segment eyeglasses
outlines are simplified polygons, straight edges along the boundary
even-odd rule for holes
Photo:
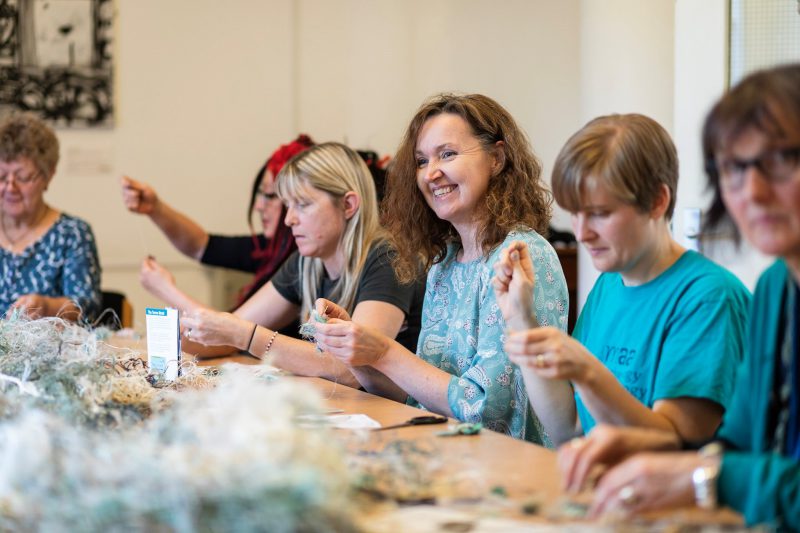
[[[260,199],[266,201],[270,201],[279,199],[277,193],[271,192],[273,193],[264,192],[264,191],[260,189],[256,191],[256,199]]]
[[[32,174],[26,175],[19,174],[18,171],[14,171],[3,174],[0,174],[0,185],[4,186],[7,185],[10,180],[11,176],[13,176],[15,182],[19,185],[26,185],[31,183],[40,177],[41,173],[37,171]]]
[[[800,147],[790,147],[788,148],[776,148],[765,151],[757,157],[749,159],[724,158],[711,162],[714,169],[718,170],[721,186],[728,190],[735,191],[741,189],[744,184],[746,171],[750,167],[756,167],[765,179],[771,182],[784,182],[789,180],[800,167]]]

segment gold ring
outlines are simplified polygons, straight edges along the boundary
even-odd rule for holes
[[[619,495],[619,499],[624,507],[631,507],[635,505],[639,500],[639,496],[632,485],[626,485],[620,490]]]
[[[536,367],[541,368],[545,367],[545,358],[544,354],[539,354],[536,356],[535,363]]]
[[[569,441],[569,445],[570,447],[575,449],[579,449],[583,447],[585,443],[585,439],[581,437],[575,437]]]

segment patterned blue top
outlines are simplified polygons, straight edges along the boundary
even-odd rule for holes
[[[4,313],[21,296],[32,293],[50,297],[68,297],[82,308],[84,318],[90,320],[96,317],[101,305],[100,268],[94,236],[90,226],[83,220],[62,213],[50,229],[38,240],[17,255],[0,247],[0,312]]]
[[[428,274],[417,354],[425,361],[453,375],[448,388],[448,402],[455,417],[462,421],[481,422],[490,429],[541,444],[548,444],[541,424],[531,409],[521,372],[517,366],[510,362],[503,348],[505,324],[492,287],[493,267],[501,251],[516,239],[527,242],[536,271],[534,303],[538,323],[567,329],[568,297],[566,282],[556,253],[543,237],[532,231],[511,232],[502,244],[485,257],[468,263],[460,263],[455,259],[460,246],[450,245],[443,261],[433,266]],[[421,407],[415,400],[409,399],[409,404]]]

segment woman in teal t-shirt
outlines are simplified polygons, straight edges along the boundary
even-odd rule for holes
[[[516,328],[505,344],[508,354],[522,369],[532,406],[555,444],[590,431],[596,422],[661,429],[675,433],[683,441],[702,441],[714,434],[732,395],[736,367],[741,360],[749,295],[745,287],[727,271],[697,253],[684,249],[670,234],[669,223],[674,210],[678,173],[677,152],[667,132],[652,119],[638,114],[604,116],[590,122],[570,138],[556,160],[553,176],[553,190],[558,204],[571,212],[576,236],[589,253],[595,267],[602,272],[579,317],[572,338],[557,329],[542,326],[538,316],[529,315],[527,300],[532,281],[527,274],[527,247],[516,245],[502,255],[496,269],[495,290],[507,321]]]
[[[577,454],[567,445],[561,454],[567,484],[578,488],[593,465],[601,462],[608,466],[621,461],[603,476],[597,488],[592,513],[623,512],[632,513],[668,507],[698,505],[707,509],[723,504],[743,513],[748,525],[767,523],[779,530],[800,530],[800,347],[800,118],[800,63],[754,73],[728,92],[714,107],[705,122],[703,144],[709,183],[715,197],[707,216],[709,227],[731,221],[757,251],[779,258],[759,279],[750,313],[744,363],[738,375],[736,389],[718,436],[721,446],[714,443],[695,452],[630,455],[638,451],[678,447],[661,432],[633,432],[628,429],[607,428],[590,436],[582,450],[592,452]],[[585,464],[577,476],[575,465]]]

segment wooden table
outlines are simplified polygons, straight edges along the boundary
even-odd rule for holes
[[[509,502],[535,501],[541,510],[536,515],[523,518],[529,521],[544,522],[559,514],[568,498],[561,489],[555,453],[550,450],[485,429],[477,436],[436,437],[436,433],[445,429],[444,424],[408,427],[382,431],[360,431],[357,437],[348,437],[354,433],[347,430],[338,430],[352,451],[377,450],[394,441],[401,440],[413,441],[435,452],[436,466],[432,465],[431,475],[438,481],[451,481],[457,492],[465,488],[471,497],[502,492]],[[321,394],[327,407],[348,414],[366,414],[384,426],[399,423],[428,412],[319,378],[289,376],[285,378],[310,385]],[[741,516],[729,510],[706,512],[692,508],[647,516],[651,519],[682,523],[741,525]],[[248,355],[231,356],[197,360],[200,365],[220,365],[234,362],[248,365],[259,364],[260,360]],[[126,340],[124,345],[146,353],[146,344],[143,340],[135,341]],[[521,519],[520,506],[509,506],[508,515]],[[590,494],[584,494],[583,502],[590,498]]]

